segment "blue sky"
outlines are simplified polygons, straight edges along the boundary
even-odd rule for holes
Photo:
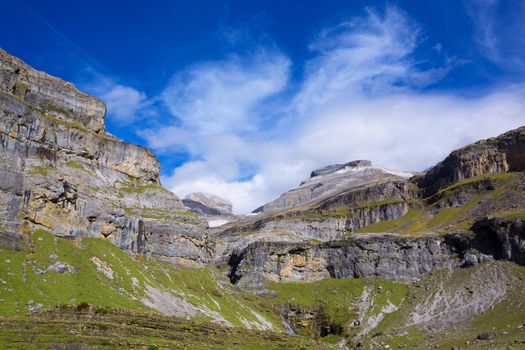
[[[152,148],[161,161],[163,184],[182,197],[193,191],[208,192],[231,200],[237,213],[246,213],[297,184],[317,166],[366,158],[383,167],[406,170],[423,170],[441,159],[453,149],[480,138],[493,136],[525,123],[525,0],[392,1],[156,1],[1,1],[0,26],[0,46],[37,68],[75,83],[79,88],[104,100],[108,104],[107,131],[123,139]]]

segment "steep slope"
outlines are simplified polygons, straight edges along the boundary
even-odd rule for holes
[[[291,208],[312,205],[349,191],[358,188],[391,181],[401,181],[412,176],[412,173],[404,172],[396,172],[373,166],[371,162],[366,160],[359,160],[341,164],[329,165],[313,171],[308,179],[302,182],[299,187],[291,190],[283,194],[278,198],[271,202],[265,204],[254,211],[254,213],[266,213],[274,211],[280,211]]]
[[[86,236],[107,238],[123,249],[185,264],[199,264],[209,259],[204,244],[206,223],[187,210],[174,194],[164,189],[159,182],[159,163],[149,150],[124,142],[104,132],[105,105],[99,100],[81,93],[71,84],[34,69],[0,49],[0,202],[2,241],[16,246],[28,233],[37,228],[45,228],[60,236],[73,238]]]
[[[517,129],[512,130],[497,137],[479,141],[475,143],[454,151],[446,158],[441,162],[429,170],[418,182],[423,189],[426,196],[432,195],[439,190],[459,181],[484,174],[502,173],[510,171],[525,171],[525,127],[521,127]]]

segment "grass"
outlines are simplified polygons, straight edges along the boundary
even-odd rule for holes
[[[524,178],[523,173],[499,173],[479,176],[461,181],[446,188],[431,197],[424,200],[411,201],[409,211],[403,216],[394,220],[381,221],[359,229],[354,233],[371,233],[390,232],[409,235],[416,235],[431,232],[441,233],[469,231],[474,221],[479,217],[487,215],[487,211],[482,210],[483,203],[491,203],[490,216],[517,217],[525,219],[525,215],[521,209],[511,209],[514,204],[505,197],[510,193],[525,195],[522,191],[516,190],[519,184],[523,183]],[[456,207],[439,207],[440,203],[444,203],[448,200],[456,201],[462,197],[463,204]],[[477,185],[483,182],[491,182],[487,190],[480,190]]]
[[[147,296],[146,290],[148,286],[178,298],[198,308],[214,311],[235,326],[244,328],[248,322],[257,322],[256,312],[265,317],[277,331],[282,330],[278,315],[259,306],[260,300],[253,295],[234,289],[227,283],[220,283],[222,276],[219,272],[210,267],[198,269],[176,268],[169,264],[156,261],[145,261],[139,257],[134,258],[107,240],[91,238],[85,238],[77,242],[73,242],[57,237],[43,230],[37,230],[31,235],[32,247],[30,251],[0,250],[0,315],[9,316],[24,316],[30,304],[41,304],[46,308],[61,304],[75,304],[81,302],[87,302],[96,306],[104,306],[139,311],[153,311],[139,301]],[[75,273],[59,273],[45,270],[57,261],[64,262],[77,269]],[[92,260],[94,256],[113,270],[113,280],[100,273]],[[196,320],[209,321],[205,314],[196,313]]]
[[[72,161],[70,161],[66,163],[66,166],[73,168],[80,169],[84,169],[84,167],[80,164],[76,162]]]
[[[407,285],[382,279],[338,279],[328,278],[321,281],[312,283],[280,282],[270,282],[268,288],[275,293],[275,297],[271,298],[269,307],[280,308],[290,305],[315,312],[319,310],[326,316],[328,322],[340,325],[344,328],[358,317],[358,301],[361,297],[365,287],[370,288],[373,301],[372,306],[368,312],[367,317],[378,315],[384,307],[391,303],[398,306],[406,296],[408,289]],[[309,328],[301,330],[300,326],[296,330],[303,335],[318,336],[315,329]],[[336,337],[331,337],[326,340],[332,342]]]
[[[176,318],[150,314],[133,312],[127,310],[104,308],[94,308],[87,304],[82,304],[74,307],[61,307],[45,312],[35,314],[25,319],[0,319],[0,345],[2,349],[30,348],[35,349],[49,348],[116,349],[132,348],[137,349],[245,349],[249,350],[262,349],[328,349],[334,347],[325,343],[321,343],[302,337],[289,337],[279,333],[271,332],[252,331],[244,329],[226,328],[208,323],[198,323]]]
[[[126,193],[137,193],[141,194],[145,192],[147,190],[158,190],[163,191],[169,193],[173,193],[160,185],[154,184],[143,185],[139,185],[131,184],[131,183],[119,188]]]
[[[50,171],[54,171],[56,169],[50,165],[42,165],[40,166],[31,166],[30,170],[29,168],[29,173],[32,174],[38,174],[42,176],[47,176]]]
[[[68,121],[60,119],[48,114],[42,113],[41,113],[44,118],[53,124],[58,125],[60,125],[72,128],[78,129],[84,131],[88,131],[81,123],[72,121]]]

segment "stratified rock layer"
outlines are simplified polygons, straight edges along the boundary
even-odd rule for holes
[[[233,216],[232,207],[232,203],[225,199],[212,195],[196,192],[188,195],[182,200],[183,204],[191,211],[200,215],[209,216]]]
[[[145,148],[124,142],[104,132],[105,106],[101,101],[80,92],[71,84],[34,69],[0,49],[0,210],[2,214],[2,240],[14,244],[35,228],[44,228],[58,235],[69,237],[90,236],[110,239],[121,248],[142,254],[159,256],[170,261],[194,264],[206,261],[207,251],[204,246],[206,223],[195,215],[188,212],[176,196],[159,185],[159,161]]]
[[[459,181],[479,175],[505,172],[510,171],[525,171],[525,126],[520,128],[512,130],[497,137],[479,141],[475,143],[454,151],[446,158],[428,171],[418,182],[424,189],[424,194],[428,196],[433,194],[443,188]]]
[[[378,167],[373,166],[371,162],[366,160],[358,160],[343,164],[330,165],[313,171],[308,179],[304,181],[296,188],[284,193],[278,198],[262,206],[254,211],[254,213],[267,213],[289,209],[315,205],[337,195],[363,187],[393,181],[403,181],[413,174],[405,172],[394,172]]]
[[[416,237],[411,237],[388,234],[363,234],[319,244],[310,242],[299,243],[258,241],[232,254],[228,263],[230,267],[229,275],[232,282],[249,289],[262,289],[266,281],[287,281],[314,282],[328,277],[339,278],[356,278],[377,276],[400,280],[407,280],[417,278],[424,274],[435,270],[450,269],[462,266],[468,266],[490,260],[506,260],[525,265],[525,228],[521,220],[487,219],[479,220],[474,226],[477,231],[472,235],[438,235],[432,234]]]

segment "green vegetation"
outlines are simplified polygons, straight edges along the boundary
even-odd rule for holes
[[[307,310],[311,310],[326,317],[325,323],[344,326],[357,319],[359,311],[359,304],[366,288],[371,301],[371,306],[367,312],[366,317],[374,317],[383,312],[385,307],[391,304],[400,305],[408,292],[408,285],[381,279],[338,279],[328,278],[321,281],[310,283],[274,282],[269,284],[268,288],[277,295],[270,300],[269,308],[282,308],[287,305],[291,305]],[[315,328],[308,328],[303,330],[302,335],[317,336]],[[326,340],[330,342],[338,337],[331,336]],[[395,320],[389,317],[395,314],[388,314],[386,320]],[[301,332],[300,327],[296,331]]]
[[[409,210],[405,215],[394,220],[381,221],[359,229],[354,233],[368,233],[391,232],[410,235],[415,235],[430,232],[442,233],[468,231],[476,219],[489,214],[494,216],[511,217],[525,217],[522,209],[512,209],[515,204],[507,194],[512,193],[525,199],[525,191],[518,189],[524,181],[524,173],[497,173],[499,174],[484,175],[463,180],[440,191],[431,197],[424,200],[417,200],[409,202]],[[448,206],[448,202],[456,202],[460,205],[454,207]],[[491,203],[491,207],[485,207],[487,202]]]
[[[203,349],[245,349],[249,350],[270,349],[324,349],[335,348],[325,343],[319,343],[303,337],[291,337],[273,332],[252,331],[244,329],[223,327],[209,323],[198,323],[176,318],[119,309],[99,308],[84,303],[73,306],[58,307],[46,312],[40,312],[24,319],[0,319],[0,345],[2,349],[10,349],[31,348],[35,349],[52,348],[68,348],[72,347],[86,349]]]
[[[393,199],[383,200],[384,201],[371,202],[359,203],[356,207],[359,209],[369,208],[373,208],[381,206],[392,205],[403,203],[403,200],[396,198],[391,198]]]
[[[116,184],[120,184],[120,190],[124,191],[126,193],[143,193],[147,190],[158,190],[163,191],[169,193],[173,193],[160,185],[154,184],[142,185],[137,181],[117,181]]]
[[[88,131],[81,123],[72,121],[68,121],[57,118],[49,114],[41,113],[44,118],[48,120],[50,122],[56,125],[62,125],[68,127],[75,128],[84,131]]]
[[[258,314],[263,316],[278,330],[282,330],[278,315],[269,310],[260,307],[258,298],[250,294],[232,288],[219,272],[210,267],[198,269],[176,268],[169,264],[155,261],[146,261],[139,257],[134,258],[107,240],[91,238],[84,238],[76,243],[56,237],[43,230],[37,230],[31,236],[31,252],[0,250],[0,315],[9,316],[24,316],[30,307],[39,304],[46,308],[61,304],[76,304],[85,301],[93,305],[141,311],[153,311],[139,301],[149,298],[148,290],[155,290],[196,308],[205,309],[235,326],[244,327],[249,323],[259,323]],[[46,270],[56,262],[68,263],[75,271],[62,273]],[[108,267],[111,272],[109,278],[97,268],[96,262]],[[203,314],[195,313],[196,320],[209,321],[211,318]]]
[[[38,174],[43,176],[47,176],[50,171],[54,171],[56,169],[50,165],[42,165],[40,166],[32,166],[29,171],[30,174]]]
[[[84,169],[84,167],[80,164],[76,162],[72,161],[70,161],[66,163],[66,166],[73,168],[80,169]]]
[[[3,246],[0,250],[0,348],[44,348],[52,344],[64,344],[79,342],[87,346],[115,348],[133,347],[225,349],[234,348],[242,344],[242,349],[301,349],[317,349],[328,348],[344,338],[350,341],[361,328],[349,326],[363,314],[363,322],[377,318],[379,323],[364,341],[396,347],[450,349],[476,337],[478,333],[496,329],[499,335],[495,344],[511,344],[513,339],[521,336],[516,327],[525,320],[525,310],[520,304],[525,286],[525,268],[499,263],[496,267],[511,277],[511,293],[507,299],[469,323],[464,331],[435,337],[423,330],[412,327],[398,329],[404,324],[415,306],[440,288],[464,288],[462,283],[481,266],[449,272],[443,271],[426,275],[417,284],[404,284],[382,279],[327,279],[310,283],[284,283],[270,282],[267,287],[269,293],[262,297],[242,291],[232,286],[221,271],[212,267],[194,269],[178,268],[166,263],[146,260],[141,256],[131,256],[107,240],[86,238],[73,242],[55,236],[43,230],[38,230],[29,235],[29,245],[27,251],[12,251]],[[141,302],[148,299],[151,289],[208,312],[195,314],[191,321],[161,315]],[[283,332],[281,323],[282,311],[291,308],[314,314],[314,318],[289,320],[300,336],[288,338],[281,333],[248,331],[245,327],[263,317],[271,323],[277,332]],[[67,263],[75,271],[61,273],[48,270],[57,261]],[[328,333],[324,338],[319,338],[319,326],[338,326],[340,331]],[[216,316],[236,327],[229,330],[210,323]],[[42,311],[30,314],[28,309],[43,305]],[[101,264],[109,269],[111,278],[99,268]],[[319,340],[307,340],[306,336]]]

